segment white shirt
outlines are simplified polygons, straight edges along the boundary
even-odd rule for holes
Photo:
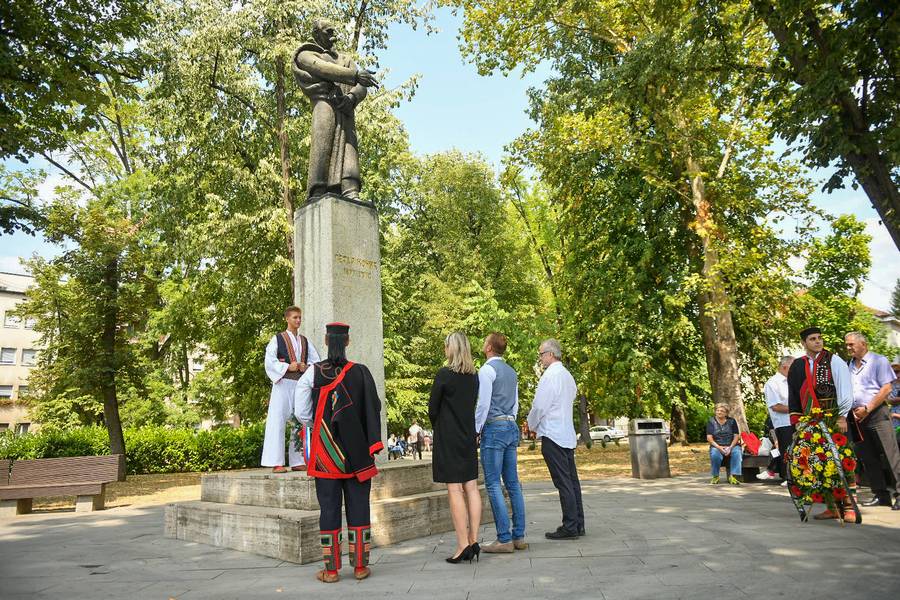
[[[267,375],[274,384],[279,383],[287,372],[290,363],[282,362],[277,358],[277,338],[278,333],[270,339],[266,347],[264,361],[265,370]],[[308,346],[308,351],[307,364],[310,365],[320,361],[320,357],[317,351],[311,342],[307,338]],[[299,359],[301,356],[301,349],[298,336],[290,334],[290,338],[294,349],[295,356]]]
[[[573,406],[577,391],[575,380],[561,362],[557,361],[548,366],[539,380],[532,407],[527,419],[529,429],[539,437],[547,437],[561,447],[575,449],[577,442],[573,419]]]
[[[783,413],[772,410],[773,405],[780,404],[787,408],[789,391],[788,387],[787,378],[779,372],[776,372],[766,383],[764,387],[764,395],[766,403],[769,408],[769,415],[774,428],[785,427],[790,426],[790,415],[786,412]]]
[[[477,403],[475,413],[475,430],[480,434],[486,422],[491,403],[493,383],[496,378],[496,372],[493,367],[488,366],[490,362],[496,360],[502,360],[501,357],[495,356],[486,360],[478,372],[479,386]],[[512,412],[513,416],[518,414],[518,389],[515,390],[516,398]]]
[[[314,418],[311,393],[314,383],[314,368],[309,368],[298,381],[294,393],[294,413],[298,420],[307,427],[312,427]]]

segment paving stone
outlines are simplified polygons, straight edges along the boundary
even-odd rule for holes
[[[620,479],[584,483],[588,536],[573,541],[555,542],[543,539],[543,532],[555,528],[560,520],[558,499],[551,483],[525,484],[529,550],[506,555],[483,555],[477,564],[448,565],[444,560],[456,548],[453,534],[441,533],[372,550],[373,578],[357,583],[346,563],[340,583],[326,586],[314,580],[319,564],[299,565],[267,557],[163,537],[163,507],[121,507],[93,513],[56,512],[25,515],[0,521],[0,596],[5,600],[124,598],[128,600],[294,598],[313,593],[320,599],[415,597],[419,600],[510,598],[516,600],[551,598],[604,600],[747,599],[845,599],[848,595],[867,600],[895,600],[900,584],[900,573],[890,565],[900,564],[900,513],[866,509],[862,526],[799,522],[788,499],[778,490],[756,485],[710,490],[697,476],[660,481]],[[484,541],[496,537],[492,523],[479,528]]]

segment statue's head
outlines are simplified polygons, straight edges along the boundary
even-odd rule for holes
[[[332,22],[326,19],[316,19],[313,24],[313,38],[316,43],[324,49],[329,50],[333,47],[336,40],[335,30]]]

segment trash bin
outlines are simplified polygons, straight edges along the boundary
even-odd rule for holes
[[[671,478],[666,439],[666,423],[661,419],[638,418],[630,420],[629,427],[629,441],[632,469],[632,477],[642,479]]]

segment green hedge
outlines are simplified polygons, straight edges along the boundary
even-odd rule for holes
[[[124,432],[127,456],[127,474],[208,471],[259,467],[264,435],[264,422],[236,429],[225,427],[209,431],[195,431],[191,429],[170,429],[162,427],[127,428]],[[108,432],[103,427],[82,427],[67,430],[44,428],[34,434],[16,435],[8,431],[0,434],[0,459],[30,459],[109,454]]]

